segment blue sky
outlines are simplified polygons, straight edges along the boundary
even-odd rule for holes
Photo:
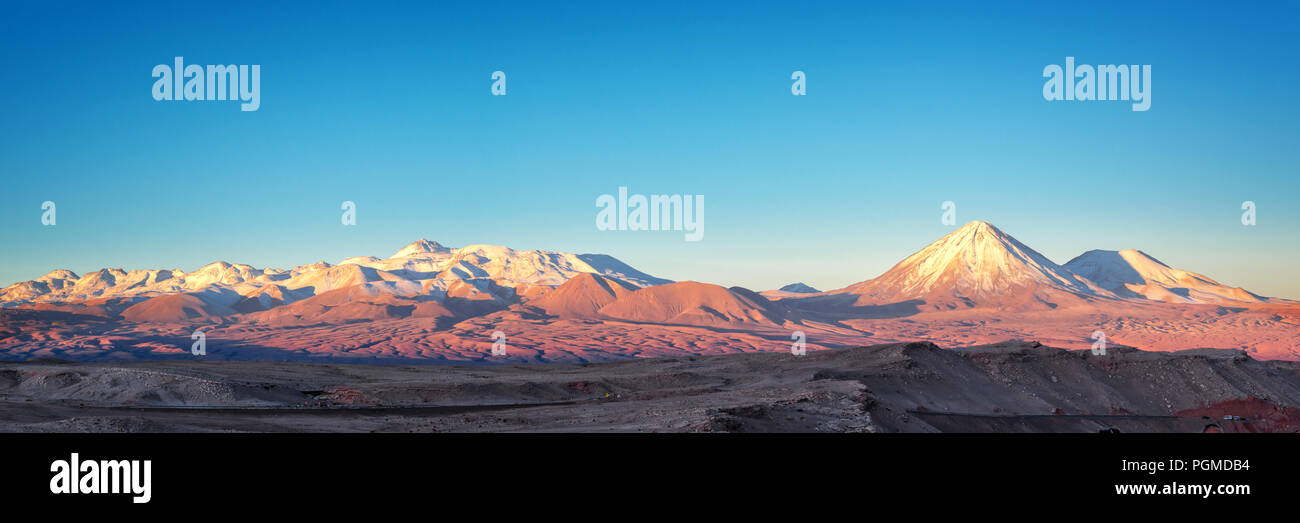
[[[1300,298],[1292,267],[1300,255],[1297,169],[1297,12],[1286,6],[1197,2],[1119,4],[1078,9],[1040,4],[929,3],[910,7],[834,3],[672,4],[477,2],[458,3],[227,3],[204,9],[177,3],[110,5],[9,4],[0,26],[0,78],[8,99],[0,130],[0,284],[30,279],[58,267],[82,273],[104,267],[194,269],[215,259],[277,267],[370,254],[385,256],[421,236],[452,246],[480,243],[565,251],[609,253],[654,276],[767,289],[798,280],[826,290],[873,277],[953,228],[940,224],[940,202],[955,201],[958,223],[986,219],[1060,264],[1090,248],[1139,248],[1165,262],[1267,295]],[[702,194],[706,196],[705,240],[686,243],[681,232],[598,231],[594,199],[621,186],[641,194]],[[197,64],[260,64],[261,110],[241,113],[236,102],[161,102],[153,100],[151,69],[178,56]],[[1045,102],[1042,67],[1063,63],[1068,55],[1081,64],[1150,64],[1152,71],[1152,109],[1134,113],[1126,102]],[[797,69],[807,73],[807,97],[790,95],[790,74]],[[42,227],[40,205],[48,199],[58,204],[58,225]],[[507,72],[508,96],[490,96],[491,72]],[[357,226],[339,224],[343,200],[357,202]],[[1257,202],[1257,226],[1240,225],[1243,200]]]

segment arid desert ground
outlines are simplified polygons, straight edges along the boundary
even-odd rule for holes
[[[810,352],[803,356],[775,353],[671,357],[585,364],[534,364],[511,366],[424,365],[414,366],[264,362],[155,361],[122,363],[76,363],[54,360],[0,363],[0,431],[13,432],[697,432],[1092,432],[1113,429],[1123,432],[1202,432],[1209,427],[1226,432],[1295,432],[1300,429],[1300,363],[1257,360],[1235,350],[1144,351],[1112,347],[1105,356],[1016,342],[948,350],[928,343],[901,343]]]

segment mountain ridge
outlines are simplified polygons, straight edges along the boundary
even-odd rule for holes
[[[1054,262],[987,222],[973,221],[905,258],[881,276],[827,292],[754,291],[699,282],[673,282],[640,272],[612,256],[515,249],[482,244],[450,249],[424,239],[402,247],[398,258],[353,257],[337,265],[321,261],[280,270],[219,261],[187,273],[176,269],[134,270],[107,268],[80,275],[59,269],[0,290],[0,309],[0,358],[48,357],[115,360],[189,357],[189,334],[198,328],[208,333],[209,355],[227,359],[423,361],[457,363],[593,361],[639,357],[807,350],[909,340],[965,346],[1018,338],[1083,350],[1093,346],[1092,333],[1102,330],[1111,344],[1162,350],[1213,348],[1244,350],[1261,357],[1300,360],[1300,303],[1265,299],[1198,274],[1174,269],[1139,251],[1090,251],[1094,281]],[[500,359],[490,351],[495,331],[508,335],[509,355]],[[1126,264],[1097,263],[1119,256]]]
[[[404,296],[427,295],[437,299],[465,297],[476,290],[491,293],[505,302],[525,294],[540,294],[579,274],[601,274],[637,288],[669,281],[636,270],[611,256],[516,249],[480,244],[453,249],[422,238],[397,250],[394,257],[383,259],[372,256],[352,257],[337,266],[323,261],[284,269],[273,268],[259,269],[246,264],[213,261],[189,273],[178,269],[145,269],[128,271],[118,268],[107,268],[80,275],[65,269],[53,270],[35,280],[18,282],[0,289],[0,307],[17,307],[44,304],[58,305],[104,298],[120,298],[142,302],[163,296],[192,295],[154,303],[177,303],[177,311],[132,316],[142,318],[179,318],[182,309],[201,311],[252,312],[355,286],[385,282],[392,293]],[[475,282],[467,287],[456,282]],[[229,309],[238,304],[240,310]]]
[[[177,269],[126,270],[109,267],[80,276],[64,268],[0,289],[0,307],[37,306],[50,310],[83,311],[135,321],[174,321],[237,314],[258,314],[336,291],[324,306],[336,310],[341,296],[356,296],[378,308],[437,302],[459,317],[490,313],[522,301],[562,317],[591,318],[615,302],[628,302],[640,289],[674,283],[642,272],[609,255],[515,249],[482,243],[453,248],[422,238],[399,248],[390,259],[366,256],[348,258],[336,266],[323,261],[282,270],[216,260],[188,273]],[[627,304],[611,308],[619,318],[663,322],[687,309],[700,308],[687,316],[708,323],[779,323],[785,314],[769,307],[780,302],[782,309],[836,310],[865,317],[902,314],[910,311],[989,308],[1008,311],[1038,311],[1116,301],[1192,304],[1265,304],[1274,302],[1239,288],[1225,286],[1205,276],[1172,268],[1141,251],[1088,251],[1063,265],[1057,264],[987,221],[973,220],[901,260],[882,275],[825,293],[799,283],[759,294],[742,288],[676,286],[676,292],[655,291],[643,296],[661,295],[639,305],[659,312],[631,310]],[[375,292],[411,301],[400,305],[376,302]],[[405,317],[390,310],[376,317]]]
[[[1121,296],[1179,303],[1205,303],[1228,304],[1236,302],[1247,303],[1265,303],[1273,301],[1238,287],[1224,285],[1204,275],[1171,267],[1140,250],[1132,249],[1113,251],[1094,249],[1077,256],[1063,266],[1068,269]]]

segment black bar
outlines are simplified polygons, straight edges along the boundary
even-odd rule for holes
[[[221,499],[215,510],[246,509],[269,504],[318,509],[339,506],[392,509],[426,507],[435,498],[445,502],[499,504],[502,499],[536,501],[540,510],[566,499],[661,492],[674,494],[655,503],[660,510],[685,503],[692,497],[726,494],[793,504],[808,496],[848,496],[902,502],[933,503],[937,500],[1013,504],[1035,500],[1085,500],[1090,506],[1217,507],[1289,502],[1299,459],[1294,451],[1295,438],[1284,435],[994,434],[897,435],[893,434],[823,435],[758,434],[748,435],[612,435],[226,434],[11,434],[0,436],[0,444],[12,450],[0,486],[6,506],[109,508],[130,513],[210,505]],[[69,459],[73,452],[84,460],[151,460],[151,500],[136,505],[131,494],[54,494],[50,492],[51,462]],[[1250,485],[1247,495],[1116,495],[1115,484]],[[1123,462],[1166,462],[1186,459],[1188,471],[1123,471]],[[1190,470],[1195,459],[1198,465],[1239,463],[1249,467],[1241,470]]]

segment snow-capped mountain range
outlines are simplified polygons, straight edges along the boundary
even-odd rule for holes
[[[636,357],[790,350],[791,332],[804,332],[809,347],[852,347],[903,340],[925,340],[962,346],[1023,338],[1065,348],[1089,348],[1094,342],[1087,336],[1101,329],[1112,342],[1133,347],[1169,350],[1212,347],[1245,350],[1264,358],[1300,360],[1300,302],[1264,297],[1162,263],[1139,251],[1089,251],[1061,266],[987,222],[971,222],[913,254],[876,278],[825,292],[801,284],[763,292],[692,281],[673,282],[645,274],[612,257],[478,245],[450,248],[428,240],[412,242],[388,257],[364,256],[281,269],[215,262],[193,271],[103,269],[80,276],[64,269],[0,289],[0,359],[46,357],[75,360],[125,360],[190,357],[191,329],[208,332],[209,353],[222,359],[311,361],[584,362]],[[500,360],[491,352],[496,331],[509,334],[511,354]]]
[[[291,315],[305,319],[320,307],[336,307],[353,299],[378,307],[416,307],[425,302],[460,301],[459,316],[471,315],[542,297],[577,276],[587,274],[605,277],[630,290],[672,282],[639,271],[610,256],[520,249],[480,244],[453,249],[421,238],[385,258],[366,256],[349,258],[336,265],[320,262],[282,270],[216,261],[189,273],[177,269],[141,270],[104,269],[80,276],[67,270],[55,270],[35,280],[13,284],[0,291],[0,306],[49,308],[151,321],[262,312],[302,301]],[[1192,304],[1227,304],[1270,303],[1277,301],[1219,283],[1202,275],[1172,268],[1139,251],[1089,251],[1060,266],[987,222],[973,221],[906,258],[879,277],[825,293],[799,284],[762,294],[797,308],[800,303],[841,305],[847,297],[854,307],[909,303],[922,304],[933,310],[985,307],[1013,310],[1040,310],[1111,300]],[[569,311],[553,297],[546,307]],[[590,301],[591,291],[570,293]],[[400,304],[382,296],[405,298]]]
[[[439,301],[450,294],[480,292],[504,299],[559,285],[579,274],[588,273],[610,276],[638,287],[670,282],[635,270],[610,255],[578,254],[535,250],[516,250],[501,246],[475,245],[454,249],[423,239],[407,245],[386,259],[372,256],[348,258],[336,266],[322,261],[287,269],[260,269],[247,265],[216,261],[189,273],[178,269],[140,270],[105,269],[79,276],[69,270],[55,270],[35,280],[13,284],[0,291],[0,306],[11,307],[42,303],[70,303],[125,298],[139,299],[182,293],[199,295],[205,302],[243,312],[265,309],[316,296],[330,291],[362,285],[398,296],[426,296]]]

